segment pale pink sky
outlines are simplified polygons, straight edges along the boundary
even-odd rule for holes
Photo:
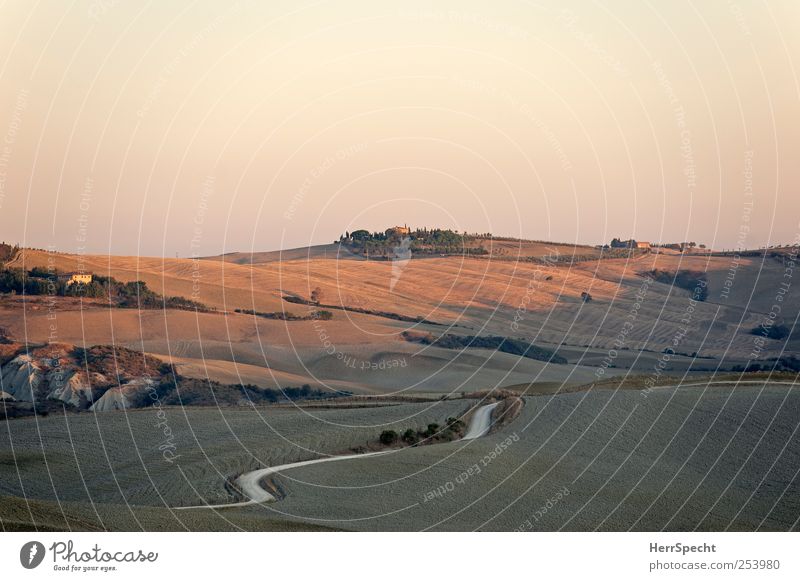
[[[657,241],[693,240],[722,248],[792,242],[800,232],[800,69],[800,3],[793,1],[639,2],[439,2],[434,10],[425,2],[125,2],[112,0],[27,2],[11,0],[0,9],[0,239],[37,247],[52,245],[63,251],[180,256],[327,243],[347,229],[382,229],[395,223],[446,227],[529,238],[596,243],[618,236]]]

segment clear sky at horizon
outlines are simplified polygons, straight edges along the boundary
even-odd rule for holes
[[[595,244],[617,237],[666,242],[689,240],[719,248],[789,243],[800,237],[800,70],[800,3],[793,1],[640,2],[474,1],[416,2],[185,2],[141,3],[112,0],[22,2],[10,0],[0,10],[0,240],[73,252],[184,256],[295,247],[330,242],[346,229],[382,229],[395,224],[444,227],[518,237]]]

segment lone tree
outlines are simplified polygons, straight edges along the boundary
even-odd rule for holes
[[[326,310],[319,310],[312,313],[312,318],[324,321],[328,321],[333,319],[333,312]]]
[[[395,443],[398,439],[398,434],[393,430],[385,430],[380,435],[380,440],[381,444],[386,445],[391,445]]]
[[[317,287],[312,290],[311,295],[311,301],[318,304],[320,303],[323,297],[323,292],[321,288]]]
[[[408,444],[413,445],[417,443],[419,439],[416,431],[409,428],[404,432],[402,436],[402,440]]]
[[[427,431],[423,434],[427,437],[431,437],[435,435],[439,430],[440,426],[436,423],[430,423],[432,424],[428,424]]]

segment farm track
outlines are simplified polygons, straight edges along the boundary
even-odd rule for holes
[[[770,384],[775,385],[798,386],[797,382],[793,381],[775,381],[767,379],[762,380],[739,380],[729,380],[711,381],[676,384],[654,386],[649,390],[679,389],[677,388],[722,385],[759,385]]]
[[[238,477],[235,482],[242,494],[249,498],[249,500],[232,503],[179,507],[175,507],[176,510],[203,509],[215,509],[245,507],[266,502],[272,502],[278,499],[261,485],[265,478],[292,469],[317,464],[384,455],[394,452],[395,449],[361,454],[355,454],[308,460],[269,467],[245,473]],[[462,440],[471,440],[479,438],[489,433],[491,426],[491,418],[492,412],[499,403],[494,403],[482,406],[473,413],[466,433]]]
[[[496,403],[485,405],[475,410],[466,433],[462,439],[465,440],[471,440],[487,435],[491,428],[491,418],[493,410],[500,404],[497,401]]]

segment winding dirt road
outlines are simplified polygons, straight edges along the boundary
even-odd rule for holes
[[[216,509],[242,507],[278,500],[261,485],[265,478],[273,474],[285,472],[290,469],[316,464],[362,458],[387,454],[397,450],[387,450],[368,453],[337,456],[310,460],[269,467],[245,473],[238,477],[235,481],[239,489],[249,500],[240,502],[221,504],[175,507],[176,510],[200,509]],[[491,415],[498,402],[479,407],[473,414],[466,433],[462,440],[472,440],[486,435],[491,427]]]
[[[475,410],[472,417],[466,433],[462,439],[465,440],[472,440],[483,436],[487,434],[491,428],[491,416],[493,411],[499,404],[499,402],[491,404],[485,405]]]

